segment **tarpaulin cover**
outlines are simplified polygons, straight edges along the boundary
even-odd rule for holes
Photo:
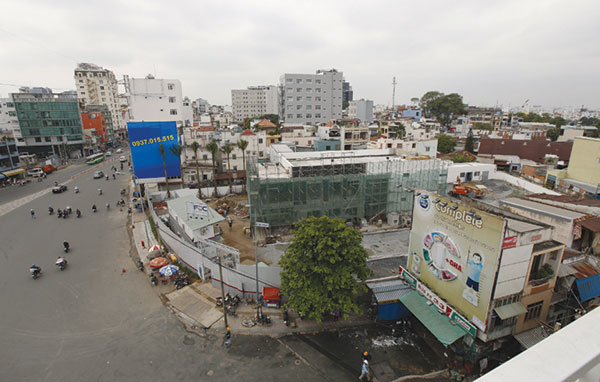
[[[264,287],[263,290],[263,299],[266,301],[280,301],[279,290],[278,288],[268,287]]]
[[[451,324],[447,316],[440,314],[438,310],[434,305],[428,306],[425,297],[421,297],[416,291],[412,291],[399,299],[413,314],[444,346],[448,346],[466,334],[458,325]]]
[[[580,280],[575,281],[577,288],[579,292],[580,300],[583,302],[596,297],[600,296],[600,274],[597,274],[590,277]]]

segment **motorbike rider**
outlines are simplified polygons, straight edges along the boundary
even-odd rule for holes
[[[79,188],[80,187],[76,186],[74,188],[75,193],[79,193]]]
[[[97,211],[97,208],[95,204],[93,204],[92,207],[92,211],[95,212]]]
[[[116,177],[114,173],[112,175],[114,181],[116,178]]]
[[[41,268],[34,264],[32,264],[29,270],[31,271],[29,272],[35,275],[41,272]]]
[[[102,195],[102,189],[99,188],[98,190],[98,194],[101,195]]]
[[[106,209],[109,210],[110,209],[110,205],[108,202],[106,205]]]
[[[76,213],[77,217],[80,217],[81,215],[81,211],[78,209],[76,209]]]
[[[67,206],[65,210],[68,214],[72,213],[72,210],[70,206]]]
[[[66,252],[67,251],[68,251],[70,247],[70,245],[66,240],[64,241],[63,242],[63,246]]]
[[[60,256],[58,256],[56,263],[56,265],[62,268],[62,267],[66,266],[67,262],[67,261],[64,257]]]
[[[58,217],[61,217],[63,213],[63,211],[59,208],[58,210],[57,208],[57,213]]]
[[[49,214],[52,214],[54,211],[52,207],[50,206],[49,205],[48,210]]]

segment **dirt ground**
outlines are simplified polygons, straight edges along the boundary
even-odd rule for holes
[[[228,215],[232,220],[232,226],[230,229],[227,222],[220,223],[223,232],[224,244],[235,248],[240,251],[240,263],[245,264],[254,263],[254,250],[252,237],[245,234],[244,230],[250,226],[249,210],[244,206],[248,204],[247,195],[236,195],[234,196],[221,198],[212,200],[207,203],[210,207],[218,211],[220,206],[224,203],[228,204],[230,207]]]

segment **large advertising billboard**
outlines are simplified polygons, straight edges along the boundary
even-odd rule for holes
[[[167,122],[128,122],[127,124],[132,158],[135,176],[139,179],[158,178],[164,178],[165,174],[162,157],[159,148],[160,144],[163,143],[165,153],[164,158],[167,172],[167,176],[181,176],[180,163],[180,156],[174,154],[170,151],[170,147],[178,144],[177,128],[175,120]]]
[[[488,311],[496,272],[502,245],[505,224],[504,219],[466,205],[452,201],[433,193],[424,192],[416,196],[413,211],[413,223],[410,236],[409,248],[408,271],[414,275],[442,298],[464,315],[481,330],[485,330]]]

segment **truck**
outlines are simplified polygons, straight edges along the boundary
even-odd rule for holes
[[[456,182],[448,193],[448,195],[453,196],[461,196],[461,195],[469,197],[481,198],[488,194],[493,192],[486,187],[482,185],[478,185],[473,183],[468,183],[462,184],[460,179],[458,176]]]

